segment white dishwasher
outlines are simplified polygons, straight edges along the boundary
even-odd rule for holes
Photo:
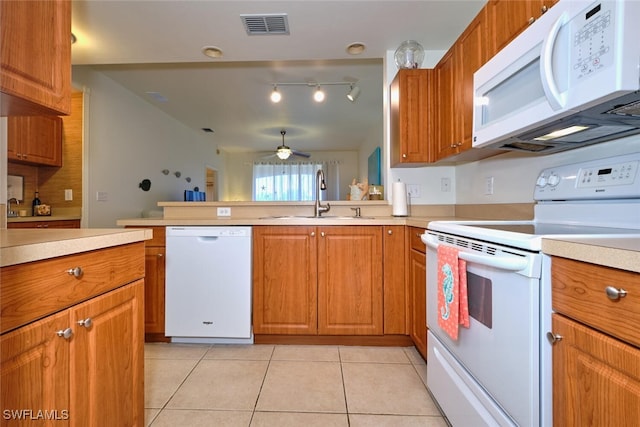
[[[174,342],[225,343],[253,343],[251,323],[252,245],[251,228],[238,226],[219,227],[172,226],[166,228],[166,295],[165,334]]]

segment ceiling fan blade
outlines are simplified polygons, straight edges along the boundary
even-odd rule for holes
[[[308,158],[312,155],[311,154],[303,152],[295,151],[297,150],[292,150],[292,155],[298,156],[301,157]]]

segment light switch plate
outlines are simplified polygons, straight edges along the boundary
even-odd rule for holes
[[[72,189],[67,189],[63,190],[65,191],[64,195],[65,199],[63,200],[68,201],[72,201],[73,199],[73,194]]]
[[[410,198],[419,198],[421,193],[421,189],[419,184],[407,184],[407,192]]]

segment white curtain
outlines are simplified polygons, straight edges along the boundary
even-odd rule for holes
[[[325,182],[327,186],[327,191],[321,191],[321,200],[337,200],[339,196],[338,190],[339,162],[297,162],[255,162],[253,166],[253,201],[303,201],[315,199],[316,183],[316,173],[319,169],[323,169],[325,174]]]

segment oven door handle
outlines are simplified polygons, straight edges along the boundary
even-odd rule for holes
[[[524,257],[513,255],[498,254],[496,255],[482,255],[464,251],[460,251],[457,258],[473,263],[509,271],[519,271],[525,269],[529,261]],[[427,234],[423,234],[420,239],[430,248],[437,250],[439,244],[436,238]]]

